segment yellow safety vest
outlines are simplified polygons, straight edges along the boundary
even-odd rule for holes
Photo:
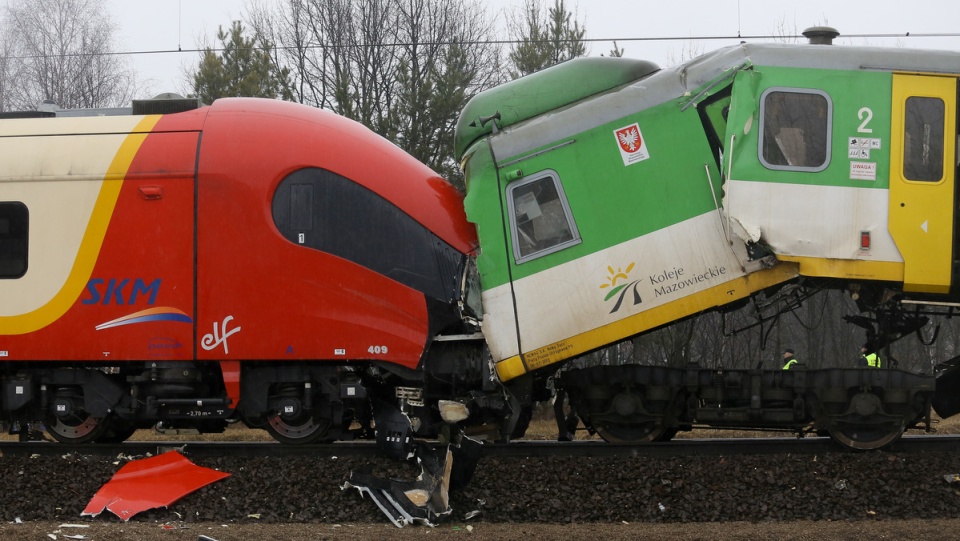
[[[870,367],[881,368],[881,361],[879,357],[876,353],[871,353],[864,356],[867,361],[868,366]]]
[[[797,363],[798,362],[796,358],[792,358],[781,368],[784,370],[789,370],[792,365]]]

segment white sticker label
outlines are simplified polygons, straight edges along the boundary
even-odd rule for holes
[[[8,351],[6,350],[0,350],[0,357],[7,357],[8,355]]]
[[[24,386],[15,386],[15,394],[18,395],[23,395],[24,393]]]
[[[877,166],[876,162],[850,162],[850,178],[854,180],[876,180]]]
[[[346,355],[346,353],[345,349],[344,349],[339,348],[334,350],[334,354],[340,356]]]
[[[647,149],[646,142],[641,133],[638,124],[636,123],[612,131],[616,139],[625,167],[647,159],[650,157]]]

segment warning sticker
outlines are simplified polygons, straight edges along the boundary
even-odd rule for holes
[[[634,124],[618,129],[613,132],[618,144],[625,167],[647,159],[650,157],[646,146],[646,142],[640,132],[638,124]]]
[[[876,180],[877,168],[877,164],[874,162],[850,162],[850,179],[857,180],[869,180],[873,181]]]

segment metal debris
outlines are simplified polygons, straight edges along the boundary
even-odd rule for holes
[[[442,518],[453,512],[449,505],[449,489],[456,489],[466,485],[478,462],[482,443],[463,436],[458,446],[448,445],[444,451],[438,451],[425,442],[417,442],[414,458],[422,471],[414,481],[401,481],[376,477],[366,471],[352,472],[349,480],[342,485],[341,489],[355,488],[364,496],[369,496],[394,525],[401,528],[407,524],[418,523],[432,527]]]

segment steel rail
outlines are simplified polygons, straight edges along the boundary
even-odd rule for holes
[[[544,440],[522,440],[509,443],[483,443],[482,457],[634,457],[638,456],[657,457],[714,456],[749,454],[816,454],[859,451],[848,450],[823,437],[801,438],[724,438],[680,439],[669,442],[634,445],[609,443],[597,440],[583,440],[567,442]],[[148,456],[176,449],[187,456],[204,457],[241,456],[258,457],[310,456],[325,457],[376,457],[376,445],[371,442],[342,442],[330,444],[287,445],[276,442],[175,442],[143,441],[106,444],[65,445],[49,442],[18,442],[0,441],[0,454],[12,456],[58,456],[72,454],[99,456]],[[960,448],[960,435],[909,435],[901,438],[881,451],[899,453],[956,451]]]

